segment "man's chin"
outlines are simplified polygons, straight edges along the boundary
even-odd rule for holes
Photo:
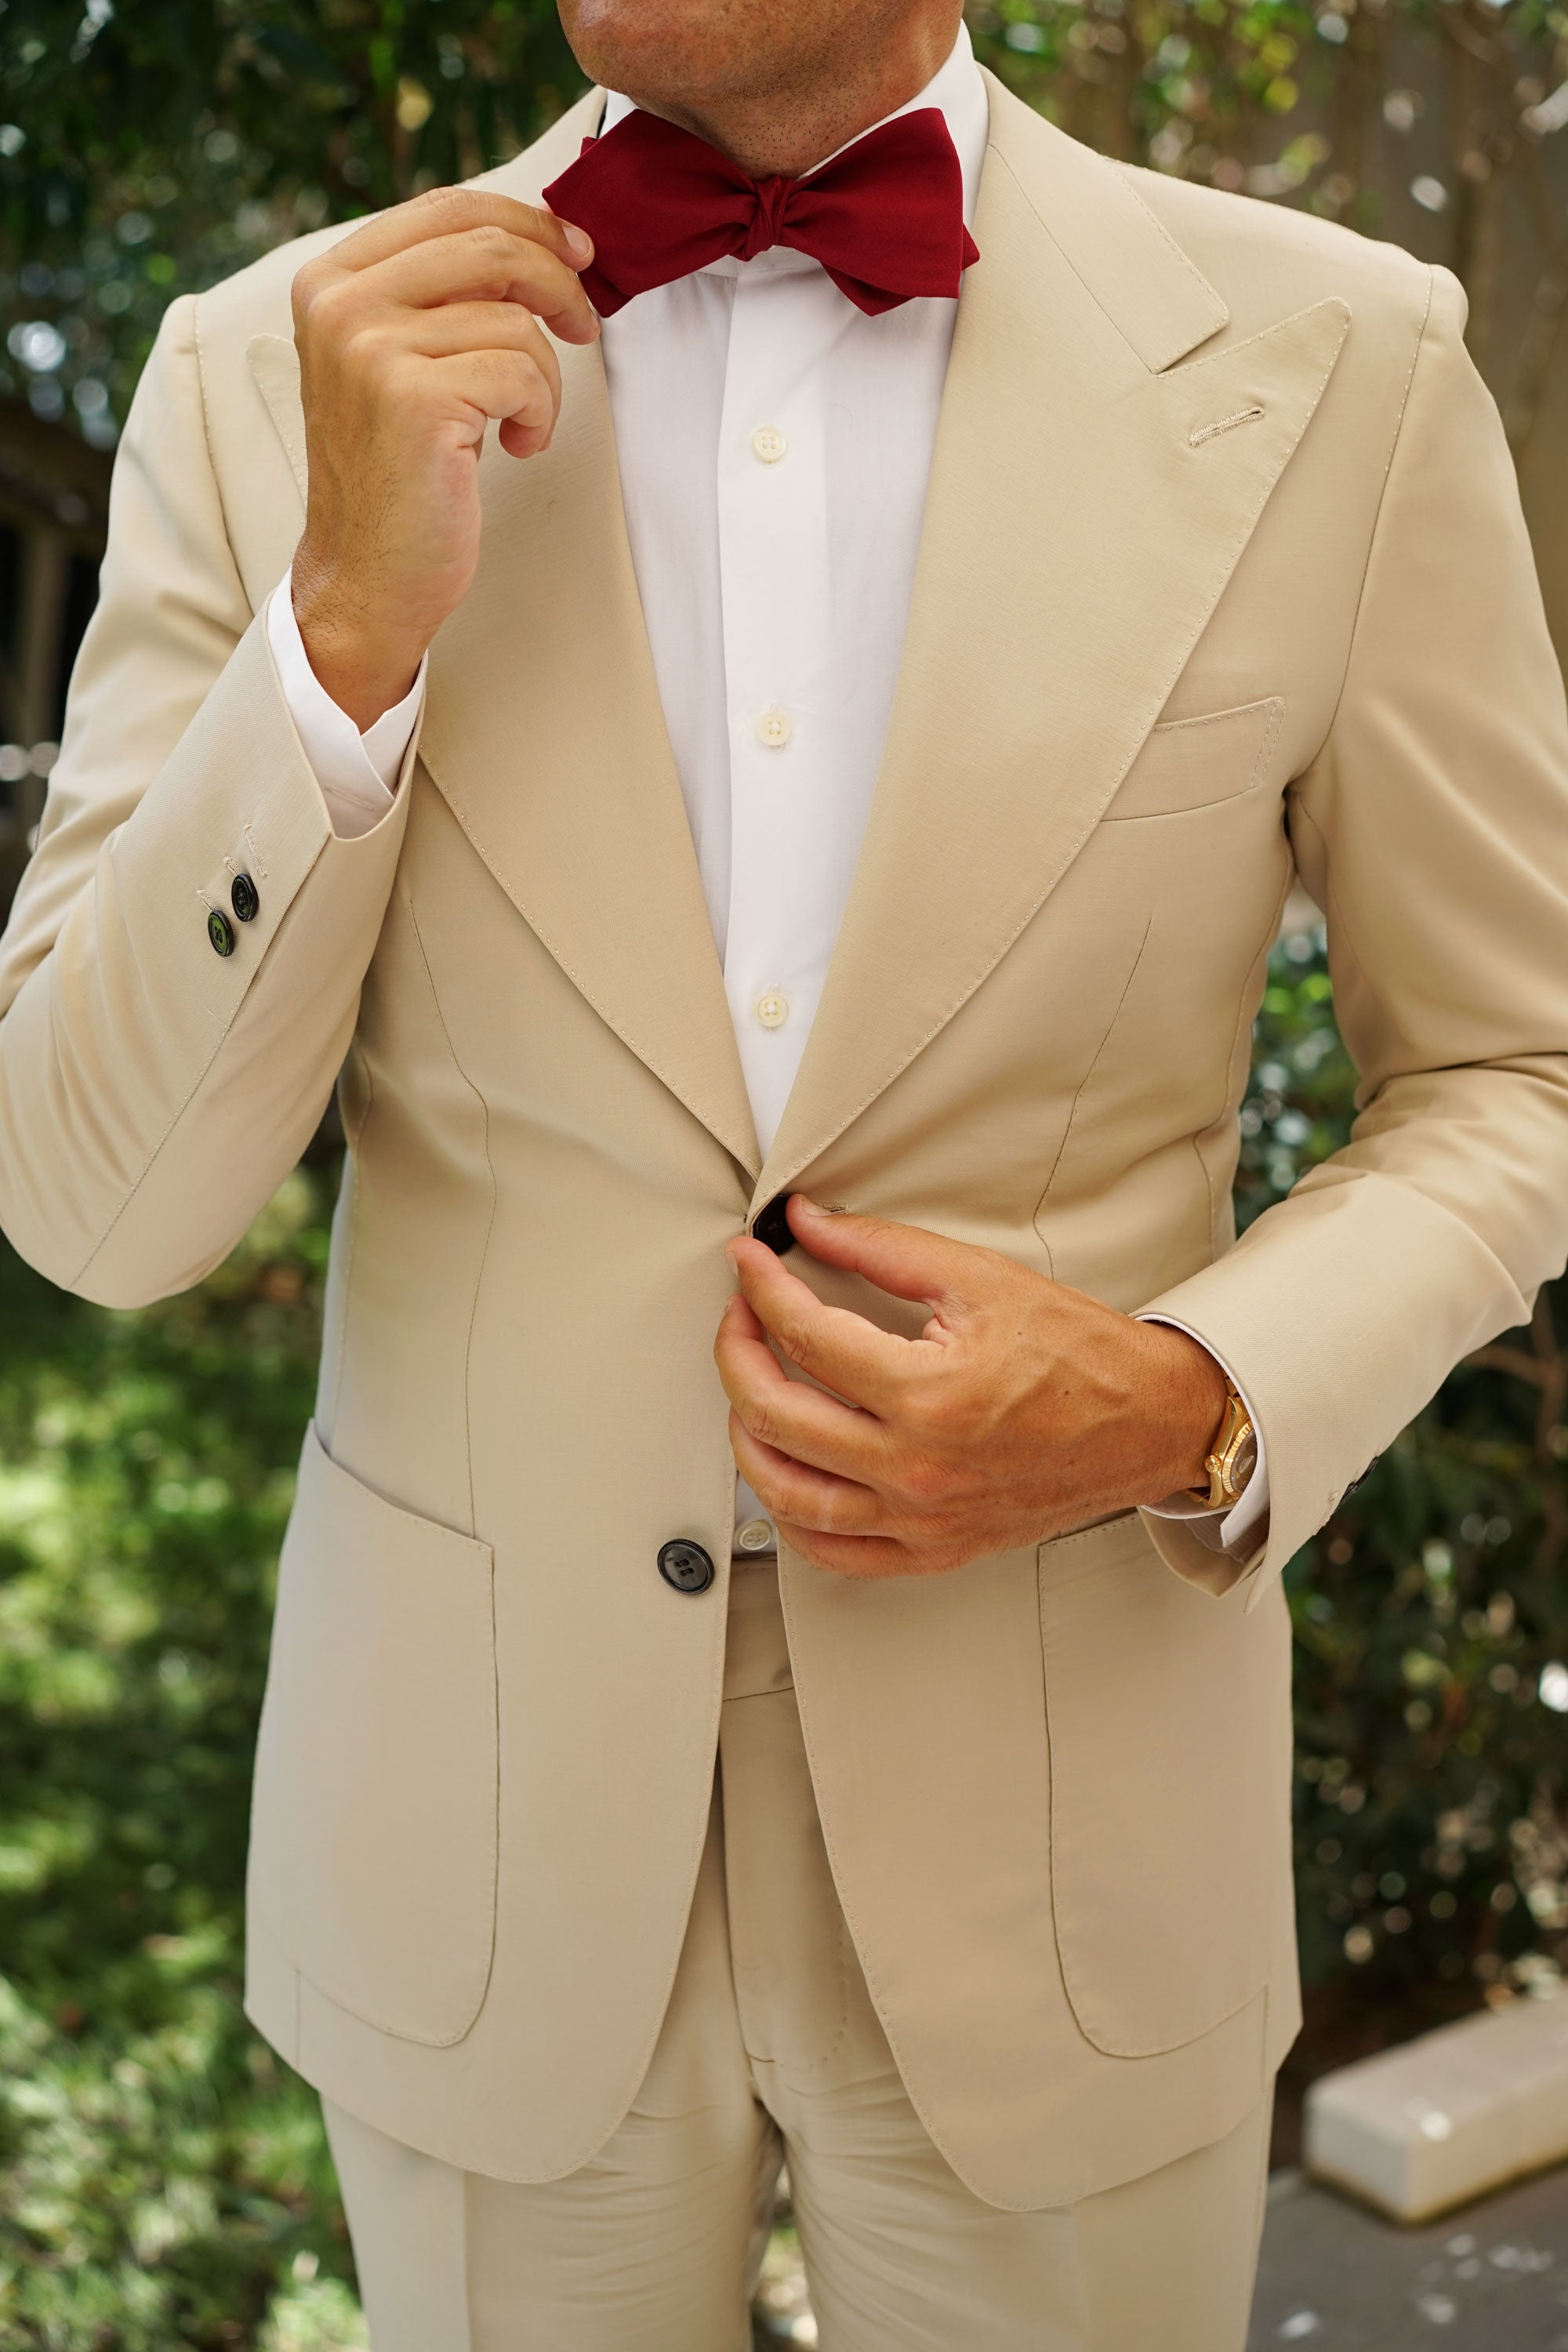
[[[721,74],[722,58],[743,45],[742,33],[724,0],[562,0],[560,14],[570,46],[583,70],[602,86],[623,91],[657,109],[664,103],[699,99]]]
[[[580,67],[595,81],[673,120],[701,119],[712,109],[756,99],[797,78],[804,62],[808,68],[834,37],[821,23],[819,0],[776,16],[733,0],[559,0],[563,27]]]

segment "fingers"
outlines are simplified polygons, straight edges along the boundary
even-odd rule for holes
[[[838,1396],[884,1416],[916,1368],[916,1353],[921,1345],[885,1333],[858,1315],[824,1305],[764,1244],[742,1238],[730,1244],[729,1255],[746,1302],[784,1355]]]
[[[896,1433],[877,1416],[791,1379],[773,1355],[767,1328],[747,1294],[728,1301],[713,1349],[731,1406],[729,1427],[733,1459],[790,1546],[813,1566],[847,1576],[871,1578],[945,1572],[962,1564],[968,1552],[940,1513],[930,1512],[928,1490],[910,1478]],[[731,1261],[775,1294],[802,1293],[813,1314],[830,1328],[836,1320],[897,1351],[912,1366],[929,1352],[924,1343],[893,1339],[855,1317],[824,1307],[762,1244],[732,1244]],[[752,1248],[770,1266],[752,1265]],[[789,1324],[790,1308],[777,1318]]]
[[[541,364],[560,372],[554,346],[529,308],[502,299],[458,299],[423,309],[399,309],[381,314],[365,331],[371,339],[394,338],[399,349],[433,358],[488,348],[510,348],[530,352]]]
[[[429,358],[458,356],[485,350],[512,350],[529,354],[550,382],[559,400],[561,380],[560,363],[551,341],[527,310],[505,301],[458,301],[426,310],[400,311],[390,315],[379,331],[393,340],[401,351]]]
[[[783,1540],[812,1566],[860,1581],[944,1572],[949,1563],[925,1561],[895,1538],[832,1534],[774,1519]]]
[[[529,455],[547,445],[553,429],[559,396],[558,380],[552,383],[530,353],[506,351],[483,351],[457,354],[429,362],[428,372],[434,394],[472,409],[481,418],[503,420],[503,439],[511,455]]]
[[[448,236],[426,239],[349,277],[353,299],[373,299],[416,309],[468,299],[510,302],[525,306],[564,340],[586,343],[598,332],[598,320],[574,269],[549,249],[490,223]]]
[[[354,271],[372,267],[426,240],[493,226],[514,239],[525,239],[557,256],[573,269],[582,269],[593,257],[593,246],[585,233],[542,207],[531,205],[495,192],[449,185],[433,190],[381,214],[333,246],[324,258]]]
[[[737,1419],[754,1440],[816,1468],[874,1485],[878,1471],[887,1465],[889,1442],[875,1416],[788,1377],[768,1342],[765,1331],[742,1296],[729,1300],[715,1339],[714,1355],[725,1391]]]
[[[858,1274],[891,1295],[933,1306],[963,1305],[986,1286],[994,1254],[920,1228],[874,1217],[823,1210],[803,1194],[792,1195],[785,1210],[792,1231],[810,1254],[826,1263]]]
[[[730,1415],[731,1444],[737,1467],[773,1518],[821,1532],[864,1535],[879,1530],[883,1507],[869,1488],[803,1464],[752,1437],[736,1412]]]

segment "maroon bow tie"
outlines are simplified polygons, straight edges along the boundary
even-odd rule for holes
[[[871,316],[921,296],[957,297],[963,269],[979,257],[963,222],[961,166],[942,113],[935,107],[893,117],[806,176],[755,179],[698,137],[652,114],[636,110],[601,138],[584,140],[581,157],[542,192],[552,211],[593,236],[596,257],[581,279],[599,314],[610,317],[636,295],[692,273],[727,253],[747,259],[776,244],[795,248],[816,258],[846,296]]]

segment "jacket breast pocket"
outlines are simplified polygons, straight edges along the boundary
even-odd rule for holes
[[[342,2008],[398,2038],[437,2046],[458,2042],[473,2024],[483,2000],[493,1948],[498,1822],[498,1734],[491,1549],[394,1506],[333,1462],[311,1427],[304,1446],[297,1498],[282,1553],[272,1648],[257,1759],[257,1833],[268,1845],[260,1875],[282,1916],[274,1924],[300,1973]]]
[[[1050,1765],[1052,1902],[1066,1990],[1080,2031],[1103,2053],[1150,2056],[1198,2038],[1247,2004],[1268,1980],[1289,1838],[1289,1646],[1288,1612],[1278,1587],[1248,1615],[1245,1583],[1218,1600],[1184,1582],[1161,1560],[1135,1514],[1040,1547],[1038,1570]]]
[[[1104,823],[1194,811],[1242,794],[1265,777],[1278,740],[1286,707],[1279,698],[1268,698],[1199,717],[1161,723],[1152,730],[1121,784],[1104,812]]]

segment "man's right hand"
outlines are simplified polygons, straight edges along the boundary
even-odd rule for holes
[[[501,446],[521,459],[548,446],[561,402],[560,367],[538,320],[568,343],[591,342],[600,325],[575,274],[593,257],[588,237],[547,212],[492,193],[445,187],[384,213],[300,269],[292,288],[309,464],[308,515],[292,572],[295,611],[307,653],[320,682],[363,730],[405,696],[435,631],[467,593],[477,566],[481,529],[477,468],[487,422],[499,419]]]

